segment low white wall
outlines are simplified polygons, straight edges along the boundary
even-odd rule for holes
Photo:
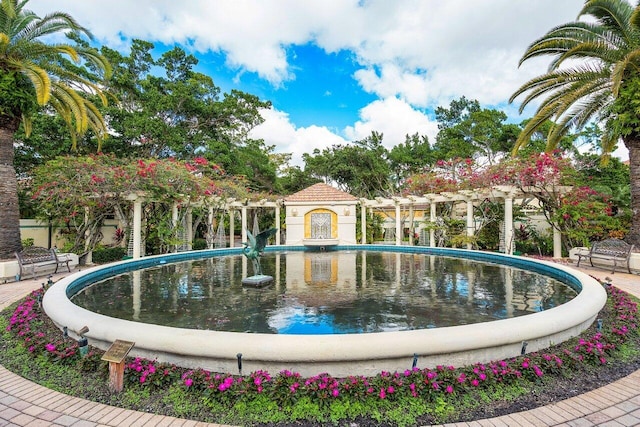
[[[0,283],[14,282],[17,279],[20,271],[17,259],[10,261],[0,262]],[[49,265],[47,266],[38,267],[36,271],[36,279],[52,274],[56,270],[56,265]],[[71,253],[61,253],[57,256],[62,259],[68,258],[70,261],[69,265],[72,271],[78,264],[78,255]],[[27,272],[19,280],[32,280],[32,276],[29,267],[27,267]],[[62,266],[58,266],[58,272],[66,271],[66,267]]]
[[[184,329],[140,323],[107,317],[81,308],[71,303],[66,294],[67,287],[82,276],[106,267],[95,267],[62,279],[46,292],[42,303],[47,314],[59,327],[67,326],[71,334],[85,326],[89,326],[89,332],[85,335],[91,344],[103,349],[107,348],[117,339],[135,342],[135,346],[130,354],[192,368],[201,367],[212,371],[237,373],[237,354],[242,353],[243,373],[264,369],[274,374],[284,369],[297,371],[306,376],[327,372],[336,376],[361,375],[374,375],[382,371],[400,371],[411,368],[414,354],[418,354],[418,366],[422,368],[443,365],[459,366],[519,356],[523,341],[528,341],[527,352],[537,351],[578,335],[593,322],[606,301],[606,291],[596,280],[583,273],[558,264],[540,262],[574,276],[581,281],[583,289],[573,300],[549,310],[515,318],[461,326],[393,332],[331,335],[280,335],[253,333],[240,333]]]

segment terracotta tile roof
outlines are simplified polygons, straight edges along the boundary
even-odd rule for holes
[[[357,201],[358,198],[348,193],[344,192],[324,183],[318,183],[291,195],[285,198],[285,202],[318,202],[341,201]]]

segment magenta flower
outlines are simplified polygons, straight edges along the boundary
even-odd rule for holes
[[[379,396],[381,399],[385,399],[386,397],[386,393],[384,388],[381,388],[380,391]]]
[[[445,388],[446,393],[450,394],[453,393],[453,386],[449,385]]]
[[[193,383],[193,379],[189,378],[186,378],[184,381],[185,386],[187,387],[191,387]]]
[[[45,347],[47,351],[52,352],[54,352],[56,350],[56,346],[54,344],[50,343],[47,343]]]

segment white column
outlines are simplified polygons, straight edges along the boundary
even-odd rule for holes
[[[229,207],[229,212],[230,218],[229,222],[230,226],[229,234],[230,242],[229,247],[232,248],[234,247],[235,217],[235,213],[233,208]]]
[[[275,235],[275,245],[280,245],[281,236],[280,231],[281,231],[280,222],[280,205],[276,203],[275,210],[275,227],[277,231]]]
[[[514,233],[513,222],[513,199],[510,197],[505,197],[505,215],[504,224],[505,230],[504,234],[505,242],[505,254],[513,254],[513,237]]]
[[[366,238],[366,215],[367,209],[364,200],[365,199],[361,200],[361,244],[365,244],[367,243]]]
[[[248,242],[247,241],[247,208],[246,206],[242,206],[241,211],[241,239],[242,243]]]
[[[87,266],[92,264],[92,250],[90,250],[91,242],[89,229],[87,228],[85,232],[85,245],[84,247],[86,254],[85,262]],[[85,210],[84,217],[85,224],[89,224],[89,208],[85,206]]]
[[[557,227],[553,226],[553,257],[556,258],[562,258],[562,236],[560,231]]]
[[[414,244],[414,206],[412,202],[409,206],[409,246],[413,246]]]
[[[430,247],[434,247],[436,246],[435,241],[435,230],[433,227],[436,221],[436,205],[434,201],[431,201],[430,206],[430,218],[431,226],[432,226],[429,233],[429,245]]]
[[[209,207],[208,212],[208,224],[207,231],[212,233],[210,234],[208,241],[208,248],[213,250],[216,231],[217,230],[213,227],[214,211],[213,207]]]
[[[474,230],[473,211],[473,203],[471,199],[470,199],[466,201],[467,205],[467,236],[471,238],[474,234]],[[472,249],[472,245],[469,241],[466,246],[467,246],[467,249]]]
[[[402,243],[402,236],[401,215],[401,211],[399,202],[396,202],[395,207],[395,231],[396,229],[395,244],[396,246],[400,246]]]
[[[185,232],[187,237],[187,250],[192,250],[193,242],[193,219],[192,210],[189,206],[189,208],[187,208],[186,219],[186,228]]]
[[[141,244],[141,234],[142,226],[141,228],[142,216],[142,202],[139,198],[134,201],[133,227],[133,249],[132,258],[137,259],[141,257],[141,252],[140,248]]]
[[[178,235],[177,231],[178,223],[178,217],[179,215],[178,208],[177,204],[174,203],[172,207],[172,221],[173,231],[173,236],[177,239]],[[178,245],[174,245],[174,249],[173,252],[178,252]]]

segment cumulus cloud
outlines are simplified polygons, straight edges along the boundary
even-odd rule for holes
[[[437,132],[437,124],[422,112],[415,109],[406,102],[393,97],[375,101],[363,108],[360,112],[360,120],[345,129],[345,134],[350,141],[363,139],[370,135],[372,131],[383,132],[383,144],[389,149],[400,143],[404,143],[407,134],[412,135],[416,133],[428,136],[431,143],[435,142],[435,136]]]
[[[505,0],[484,0],[472,2],[465,0],[398,0],[301,2],[297,0],[235,0],[174,2],[167,0],[114,0],[107,2],[92,0],[57,0],[55,10],[65,10],[93,31],[100,41],[114,47],[126,47],[131,38],[160,41],[169,44],[178,43],[203,53],[209,51],[226,53],[227,66],[256,73],[276,86],[294,77],[287,61],[287,47],[313,43],[329,52],[349,50],[354,52],[365,71],[357,76],[371,78],[371,67],[381,67],[378,82],[372,89],[382,97],[397,95],[418,105],[438,99],[438,94],[456,98],[458,88],[477,89],[478,98],[486,95],[481,86],[486,82],[500,82],[505,88],[498,87],[498,94],[507,93],[523,81],[522,76],[514,77],[515,64],[527,45],[554,25],[574,19],[584,0],[539,0],[532,2]],[[28,6],[41,15],[52,10],[52,3],[47,0],[31,0]],[[414,101],[410,95],[412,83],[433,88]],[[438,84],[451,83],[450,79],[438,77],[438,73],[456,75],[458,84],[434,87]]]
[[[257,139],[263,139],[271,145],[276,145],[278,153],[292,153],[291,165],[303,166],[302,155],[305,153],[310,153],[315,149],[322,150],[334,145],[347,143],[345,139],[332,132],[328,128],[320,126],[298,127],[291,123],[288,113],[270,109],[261,111],[264,121],[262,124],[254,128],[251,132],[249,137]]]

